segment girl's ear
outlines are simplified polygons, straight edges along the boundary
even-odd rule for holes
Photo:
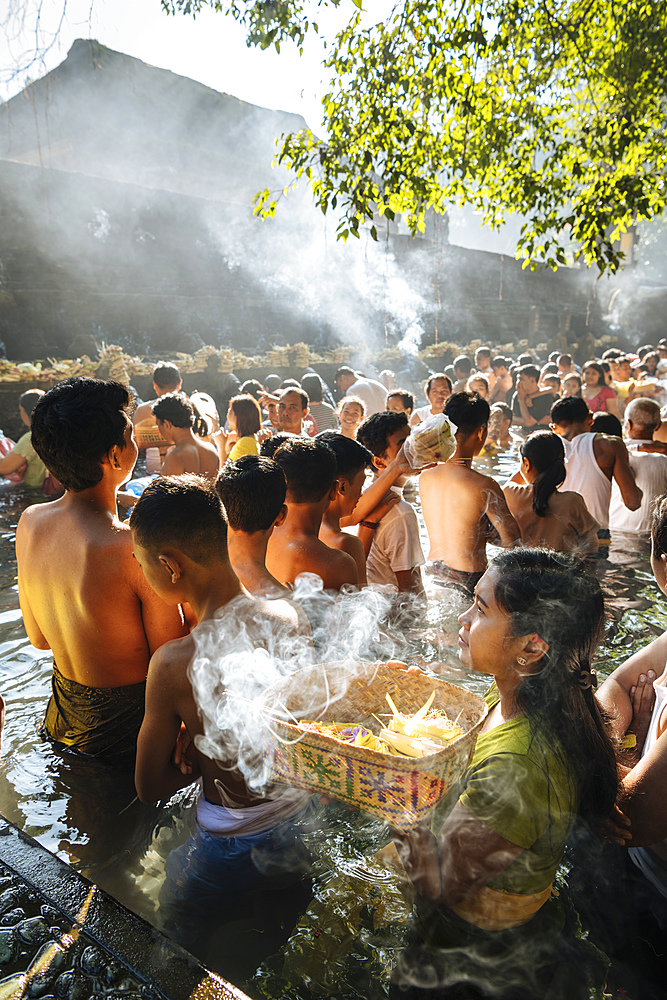
[[[539,635],[533,633],[524,637],[524,644],[520,654],[525,660],[527,664],[535,664],[539,662],[549,650],[549,644],[544,641]]]

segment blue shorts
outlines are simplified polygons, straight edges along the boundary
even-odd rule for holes
[[[206,832],[197,824],[194,832],[185,844],[171,852],[165,864],[165,881],[159,896],[159,915],[161,927],[168,936],[184,946],[191,946],[210,933],[213,914],[218,924],[237,919],[247,904],[263,890],[283,888],[301,879],[310,872],[311,857],[301,839],[299,828],[312,809],[309,805],[296,815],[265,831],[245,837],[223,836]]]

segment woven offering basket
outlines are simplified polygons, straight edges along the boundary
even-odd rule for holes
[[[274,777],[281,782],[343,800],[377,816],[398,830],[409,830],[422,822],[466,769],[473,752],[478,733],[488,712],[483,699],[453,684],[425,674],[414,674],[375,663],[345,662],[318,665],[300,670],[268,688],[264,695],[266,736]],[[377,734],[381,725],[374,716],[386,717],[389,711],[385,696],[389,692],[400,712],[413,715],[436,690],[432,709],[443,711],[460,725],[463,733],[434,754],[419,758],[398,756],[344,743],[327,736],[302,730],[296,724],[297,720],[332,722],[363,726]]]

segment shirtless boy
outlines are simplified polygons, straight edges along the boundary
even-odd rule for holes
[[[293,583],[300,573],[312,573],[322,577],[324,590],[339,590],[345,584],[358,585],[358,573],[354,559],[345,552],[330,548],[318,538],[324,512],[328,506],[335,487],[337,470],[335,457],[331,449],[321,441],[295,437],[276,450],[274,458],[284,472],[287,485],[287,516],[283,524],[274,531],[268,543],[266,564],[269,573],[283,583]]]
[[[146,467],[149,474],[159,473],[162,462],[167,453],[168,445],[164,442],[159,446],[150,446],[150,438],[144,441],[144,434],[157,434],[156,422],[152,412],[152,406],[155,400],[149,400],[138,405],[131,418],[135,428],[135,438],[140,448],[146,447]],[[183,382],[177,367],[173,363],[165,362],[156,366],[153,373],[153,389],[157,399],[166,394],[180,391]]]
[[[161,474],[165,476],[189,473],[202,475],[211,480],[216,478],[220,465],[219,454],[215,447],[203,439],[209,431],[206,422],[196,411],[184,393],[170,393],[162,396],[151,408],[157,423],[158,430],[164,439],[174,446],[167,454],[162,465]]]
[[[216,481],[216,491],[224,507],[228,524],[227,542],[231,566],[242,584],[251,595],[262,598],[291,597],[291,591],[270,574],[266,567],[266,553],[269,540],[275,528],[283,523],[287,514],[285,477],[280,466],[271,459],[252,455],[247,455],[223,467]]]
[[[472,462],[485,444],[490,410],[488,403],[476,393],[466,391],[452,395],[446,402],[444,412],[458,428],[456,436],[457,446],[454,454],[447,462],[421,472],[419,483],[423,514],[431,546],[429,557],[438,577],[456,584],[471,592],[487,568],[486,544],[489,533],[489,522],[496,530],[503,548],[520,542],[519,529],[509,510],[500,486],[491,478],[472,469]]]
[[[165,800],[201,775],[203,784],[197,807],[197,826],[191,839],[167,859],[167,876],[160,900],[161,922],[170,935],[201,952],[203,940],[217,912],[223,920],[237,914],[238,904],[272,881],[261,869],[261,859],[280,864],[283,879],[299,839],[293,823],[308,801],[308,795],[295,789],[271,788],[265,794],[250,791],[238,767],[240,733],[218,723],[218,712],[224,713],[231,674],[225,674],[225,653],[244,654],[251,669],[256,648],[295,641],[297,614],[286,602],[261,602],[245,596],[228,560],[224,511],[213,487],[198,476],[181,476],[156,480],[148,486],[133,509],[130,523],[135,557],[151,587],[169,606],[190,603],[199,623],[190,636],[163,645],[151,659],[146,688],[146,715],[139,735],[135,779],[138,795],[143,802]],[[250,704],[261,692],[261,680],[246,668],[241,703]],[[175,764],[174,749],[182,722],[193,742],[179,765]],[[208,660],[208,688],[201,688],[202,674],[194,671],[193,660],[199,648]],[[252,756],[256,749],[251,740],[244,753]],[[301,868],[292,874],[300,878]]]
[[[352,556],[357,566],[360,587],[366,586],[366,557],[363,544],[357,536],[341,530],[340,523],[342,517],[349,517],[354,511],[361,496],[366,477],[366,470],[372,461],[372,454],[358,442],[333,431],[325,431],[318,436],[318,440],[326,442],[335,454],[337,467],[337,476],[333,493],[329,504],[324,513],[319,535],[320,539],[328,546],[347,553]]]
[[[149,588],[133,556],[130,532],[116,517],[116,491],[131,475],[138,455],[129,415],[130,397],[124,385],[89,378],[69,378],[48,391],[33,410],[32,438],[36,452],[65,488],[65,495],[53,503],[31,506],[21,516],[16,535],[20,603],[28,638],[36,648],[53,650],[54,662],[51,698],[46,712],[45,731],[51,739],[82,752],[108,758],[115,763],[134,758],[136,738],[143,717],[145,680],[150,656],[165,642],[188,633],[178,606],[168,606]]]

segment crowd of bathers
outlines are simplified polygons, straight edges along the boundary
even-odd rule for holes
[[[241,385],[222,419],[211,396],[184,393],[176,365],[159,364],[154,373],[155,400],[139,403],[123,384],[77,377],[20,397],[20,416],[29,430],[0,462],[0,473],[22,474],[38,461],[62,495],[24,510],[16,534],[19,595],[28,640],[53,654],[53,689],[41,730],[56,751],[123,770],[142,802],[162,802],[198,783],[197,819],[188,842],[171,853],[160,898],[160,923],[167,933],[207,960],[212,927],[261,892],[307,877],[308,861],[300,833],[315,811],[326,824],[326,807],[302,790],[247,780],[258,746],[235,730],[226,713],[242,659],[246,699],[259,698],[265,676],[257,650],[289,649],[293,669],[318,661],[338,603],[369,587],[383,594],[387,619],[408,602],[415,623],[426,607],[425,572],[435,579],[429,599],[461,604],[458,656],[464,668],[489,676],[488,712],[471,761],[431,818],[418,829],[390,831],[405,873],[417,891],[411,942],[391,976],[396,996],[453,997],[473,981],[475,997],[544,997],[571,957],[554,882],[573,835],[585,857],[579,870],[592,880],[583,898],[602,892],[603,851],[614,850],[615,873],[642,928],[667,929],[667,813],[662,805],[667,633],[615,670],[596,693],[595,655],[604,630],[604,602],[596,571],[616,530],[652,538],[651,562],[659,590],[667,589],[667,446],[662,439],[661,407],[667,397],[667,341],[630,354],[614,349],[578,368],[571,355],[498,357],[487,347],[426,378],[419,391],[388,370],[373,377],[344,366],[329,387],[315,371],[283,382],[276,374]],[[414,469],[403,446],[412,432],[446,417],[455,432],[455,450],[447,460]],[[609,956],[621,990],[635,974],[623,956],[626,929],[590,915],[592,934]],[[499,453],[516,456],[515,473],[502,485],[490,474]],[[532,949],[520,972],[499,960],[522,943]],[[319,580],[320,612],[301,597],[303,580]],[[418,492],[429,548],[425,556],[415,501]],[[145,453],[146,475],[136,477],[139,450]],[[396,671],[418,668],[395,661]]]

